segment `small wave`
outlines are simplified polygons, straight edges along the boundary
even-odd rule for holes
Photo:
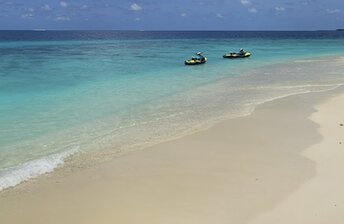
[[[268,98],[259,102],[251,103],[246,104],[246,106],[255,106],[281,99],[292,96],[305,94],[312,93],[318,93],[332,91],[336,89],[344,86],[343,82],[339,84],[335,84],[321,85],[306,85],[304,86],[311,87],[330,87],[326,89],[311,90],[311,89],[306,90],[302,90],[298,92],[294,92],[278,96],[274,97]],[[251,113],[247,113],[246,115],[250,115],[254,110],[255,109],[251,110]],[[294,87],[297,88],[297,87],[298,86]],[[289,88],[288,86],[287,88]]]
[[[340,57],[336,60],[340,63],[344,63],[344,57],[342,56]]]
[[[298,63],[307,63],[322,62],[326,62],[330,60],[322,59],[307,59],[309,60],[305,59],[304,60],[300,59],[302,60],[296,60],[293,62]]]
[[[53,154],[40,159],[33,160],[19,165],[18,166],[10,167],[0,171],[0,191],[17,185],[32,178],[38,177],[40,175],[47,173],[52,172],[55,168],[64,163],[65,159],[71,156],[76,153],[79,149],[79,147],[76,147],[69,150],[65,151],[61,153]]]
[[[300,85],[282,86],[270,86],[264,87],[262,88],[269,89],[293,89],[310,88],[324,88],[328,87],[330,91],[331,90],[332,90],[339,87],[344,85],[344,83],[337,83],[333,84],[310,84]],[[327,90],[326,88],[325,90]]]

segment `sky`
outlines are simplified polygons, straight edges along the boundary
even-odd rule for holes
[[[115,30],[323,30],[344,28],[344,0],[136,0],[130,1],[122,0],[24,0],[0,0],[0,29],[27,29],[68,30],[73,29],[92,30],[96,29]]]

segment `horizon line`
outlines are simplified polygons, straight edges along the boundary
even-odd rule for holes
[[[342,30],[341,28],[335,29],[324,29],[304,30],[287,30],[289,29],[283,30],[284,29],[278,30],[159,30],[151,29],[153,30],[137,29],[86,29],[53,29],[37,28],[35,29],[0,29],[0,31],[34,31],[38,32],[55,31],[109,31],[130,32],[304,32],[325,31],[338,31]]]

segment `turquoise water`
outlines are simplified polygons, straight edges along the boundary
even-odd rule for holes
[[[252,111],[256,105],[271,99],[293,94],[330,89],[344,83],[344,63],[341,57],[344,52],[344,37],[331,34],[298,38],[299,33],[295,33],[290,36],[277,35],[272,38],[265,34],[246,34],[247,38],[227,37],[215,38],[214,34],[204,35],[200,38],[187,34],[180,33],[176,36],[164,34],[163,39],[158,32],[147,37],[123,38],[108,37],[103,39],[81,37],[56,39],[28,38],[11,40],[8,36],[0,44],[0,191],[30,178],[51,171],[69,156],[81,152],[98,151],[105,155],[114,153],[180,136],[204,125],[228,118],[246,115]],[[183,65],[183,61],[197,51],[203,51],[209,60],[205,65],[189,67]],[[230,60],[221,58],[224,53],[237,50],[242,47],[252,52],[253,56],[246,60]]]

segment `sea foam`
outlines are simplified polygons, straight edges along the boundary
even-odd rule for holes
[[[38,177],[40,175],[51,172],[56,168],[64,163],[65,159],[71,156],[76,153],[79,149],[79,147],[75,147],[60,153],[50,155],[43,158],[38,159],[34,160],[21,164],[17,166],[7,168],[0,171],[0,191],[17,185],[32,178]]]

